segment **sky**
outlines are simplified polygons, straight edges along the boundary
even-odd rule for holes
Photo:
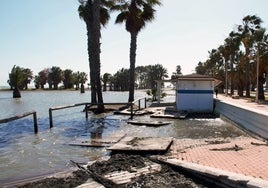
[[[248,15],[256,15],[263,20],[262,26],[268,30],[268,0],[262,0],[162,0],[162,5],[154,8],[156,9],[154,22],[148,23],[145,28],[138,34],[136,58],[136,66],[161,64],[168,70],[169,78],[176,70],[176,66],[181,65],[183,75],[194,73],[198,62],[203,62],[207,60],[209,51],[216,49],[223,44],[231,31],[235,30],[236,26],[242,24],[242,19]],[[78,0],[0,0],[0,86],[7,86],[8,75],[14,65],[31,69],[34,75],[45,68],[49,68],[53,66],[59,66],[62,70],[67,69],[89,73],[87,46],[86,26],[83,20],[80,19],[77,11],[79,4]],[[130,35],[125,29],[125,25],[114,24],[117,13],[113,13],[107,26],[101,30],[102,34],[101,43],[101,74],[108,73],[113,74],[122,68],[129,68],[129,57]]]

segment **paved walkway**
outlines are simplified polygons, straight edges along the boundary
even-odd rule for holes
[[[254,138],[250,137],[244,137],[221,139],[203,139],[199,140],[191,139],[181,139],[175,140],[171,147],[171,151],[165,160],[170,159],[170,163],[175,163],[180,166],[190,166],[190,169],[194,168],[198,171],[204,171],[205,173],[220,174],[220,176],[229,176],[235,178],[237,180],[242,180],[248,182],[251,186],[262,187],[268,187],[268,142],[264,140]],[[268,104],[258,104],[245,99],[232,99],[231,97],[227,97],[223,95],[218,95],[218,99],[224,102],[263,114],[268,115]]]
[[[195,140],[191,139],[175,140],[171,147],[170,158],[173,158],[189,162],[220,169],[257,178],[263,179],[268,181],[268,145],[266,142],[249,137],[239,137],[234,139],[226,139],[222,140],[216,139],[209,139]]]
[[[264,104],[253,102],[249,99],[242,99],[244,98],[236,99],[231,98],[233,97],[222,95],[224,94],[219,94],[221,95],[218,95],[216,99],[217,99],[226,103],[237,106],[241,108],[242,108],[263,114],[268,116],[268,104]],[[268,123],[267,121],[267,125],[268,127]]]

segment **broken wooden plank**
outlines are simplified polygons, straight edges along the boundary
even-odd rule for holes
[[[171,137],[126,137],[121,140],[113,145],[107,148],[108,150],[117,151],[145,151],[157,151],[162,152],[167,151],[167,150],[170,146],[172,144],[173,138]]]
[[[132,120],[134,121],[128,121],[127,123],[135,125],[139,125],[152,126],[161,126],[170,124],[172,122],[162,121],[136,121]]]
[[[161,170],[161,165],[156,163],[151,162],[153,163],[147,166],[142,168],[136,169],[133,168],[133,172],[124,171],[120,171],[112,172],[104,176],[106,178],[110,180],[116,184],[119,185],[129,183],[133,181],[133,178],[137,178],[141,175],[144,175],[156,172],[160,172]]]
[[[122,134],[113,135],[101,138],[85,138],[81,139],[81,138],[69,143],[69,145],[75,146],[79,146],[96,147],[103,147],[110,146],[115,143],[116,143],[122,139],[122,138],[126,136],[126,134],[120,133]]]
[[[157,112],[153,114],[149,117],[154,118],[166,118],[181,119],[185,119],[187,117],[188,113],[186,112],[169,113],[167,113],[161,112]]]

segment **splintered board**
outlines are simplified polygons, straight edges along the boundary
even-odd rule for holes
[[[172,122],[162,121],[128,121],[127,123],[135,125],[139,125],[141,126],[145,125],[146,126],[150,126],[154,127],[166,125],[170,124]]]
[[[134,179],[142,175],[144,175],[156,172],[160,172],[161,170],[161,165],[156,163],[151,162],[153,163],[149,164],[145,167],[136,169],[137,168],[132,168],[132,172],[125,171],[121,171],[111,172],[103,177],[111,181],[117,185],[120,185],[132,182],[133,180]],[[131,164],[130,165],[131,167]]]
[[[115,143],[116,143],[122,139],[122,138],[126,136],[126,134],[120,133],[118,134],[116,134],[108,136],[95,138],[79,138],[74,141],[70,142],[69,145],[75,146],[79,146],[96,147],[103,147],[110,146]]]
[[[145,151],[152,152],[164,152],[168,150],[173,141],[173,138],[171,137],[124,137],[123,139],[111,146],[106,149],[117,152],[120,151],[126,151],[147,152]]]

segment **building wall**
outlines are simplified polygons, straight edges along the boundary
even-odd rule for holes
[[[213,82],[211,81],[188,80],[187,80],[179,80],[177,84],[177,89],[176,102],[178,111],[199,112],[212,112],[213,110]]]

